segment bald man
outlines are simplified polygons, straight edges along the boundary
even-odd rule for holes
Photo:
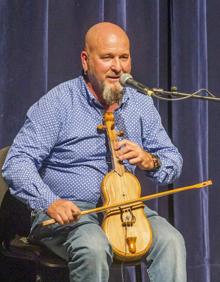
[[[97,126],[103,122],[103,113],[107,111],[114,112],[116,129],[125,131],[125,136],[115,146],[117,156],[124,164],[126,169],[134,173],[137,167],[144,171],[145,175],[158,183],[165,184],[173,181],[180,175],[182,164],[182,159],[176,147],[172,144],[163,127],[158,113],[153,104],[152,99],[128,87],[123,88],[119,83],[119,79],[122,74],[131,72],[130,44],[127,34],[117,25],[105,22],[96,24],[89,29],[85,37],[85,44],[81,56],[83,75],[72,80],[62,83],[50,91],[29,109],[25,123],[16,137],[5,162],[3,169],[3,174],[10,187],[11,193],[26,201],[35,214],[35,219],[32,226],[30,238],[43,244],[68,262],[70,277],[70,281],[79,282],[107,282],[109,278],[109,271],[113,258],[111,247],[105,235],[100,226],[100,220],[96,214],[89,215],[80,217],[80,211],[96,207],[101,197],[100,187],[103,178],[111,169],[110,154],[105,135],[97,131]],[[145,206],[145,211],[151,223],[153,234],[153,243],[144,260],[147,266],[150,282],[186,282],[185,250],[184,241],[181,234],[155,212]],[[50,218],[54,219],[57,223],[51,226],[39,228],[39,223]]]

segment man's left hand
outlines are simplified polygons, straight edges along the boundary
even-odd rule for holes
[[[116,155],[121,161],[126,160],[128,160],[130,164],[138,166],[140,169],[145,170],[153,170],[154,168],[154,162],[152,157],[151,154],[146,151],[137,144],[129,140],[124,139],[124,140],[116,142],[115,145]]]

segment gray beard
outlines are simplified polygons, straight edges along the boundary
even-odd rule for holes
[[[109,87],[108,85],[104,85],[103,89],[102,96],[107,105],[109,106],[115,103],[121,104],[119,103],[121,102],[123,95],[123,87],[121,86],[120,85],[113,88]]]

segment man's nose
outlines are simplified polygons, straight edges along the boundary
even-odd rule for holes
[[[114,58],[112,61],[111,69],[116,72],[120,72],[122,70],[121,63],[119,58]]]

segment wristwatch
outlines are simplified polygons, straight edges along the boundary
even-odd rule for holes
[[[161,166],[161,162],[159,158],[160,157],[155,156],[157,155],[151,154],[150,154],[154,165],[152,169],[151,170],[151,171],[155,171],[159,170],[159,169]]]

